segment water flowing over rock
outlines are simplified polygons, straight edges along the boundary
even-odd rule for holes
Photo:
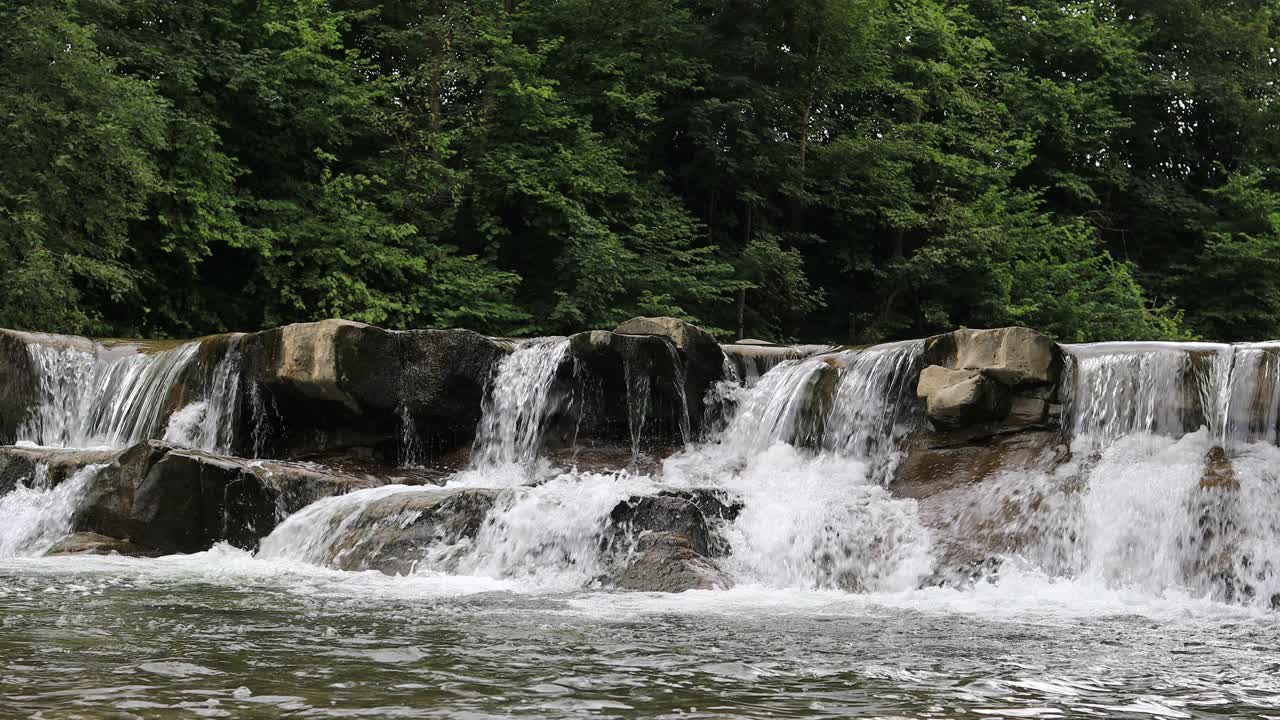
[[[518,344],[512,353],[499,363],[495,380],[486,402],[477,434],[473,465],[478,467],[527,464],[535,460],[549,425],[555,415],[563,412],[570,398],[562,388],[556,386],[557,375],[566,359],[570,344],[567,338],[528,341]]]
[[[19,555],[41,555],[71,531],[76,515],[83,503],[83,499],[102,466],[88,464],[56,484],[39,464],[30,475],[19,480],[14,489],[0,497],[0,517],[6,519],[0,525],[0,557]]]
[[[247,460],[147,441],[121,451],[69,451],[53,449],[0,448],[0,464],[7,474],[21,474],[15,490],[0,498],[0,502],[18,502],[30,508],[34,496],[62,499],[57,507],[59,532],[84,531],[132,542],[153,552],[191,552],[206,549],[218,541],[251,548],[283,518],[321,498],[380,483],[376,478],[354,476],[303,464]]]
[[[745,585],[878,592],[937,584],[964,587],[1023,570],[1156,594],[1175,592],[1264,607],[1280,600],[1280,344],[1116,343],[1059,346],[1030,329],[962,330],[923,340],[854,349],[745,343],[721,346],[702,330],[671,318],[637,318],[612,331],[594,330],[566,337],[508,341],[459,330],[390,331],[346,321],[327,321],[161,346],[0,332],[0,431],[22,446],[0,448],[0,506],[15,519],[0,529],[0,554],[194,552],[225,541],[269,558],[399,575],[469,575],[521,590],[558,591],[589,587],[678,592]]]

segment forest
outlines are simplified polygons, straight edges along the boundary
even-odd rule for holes
[[[1067,342],[1124,339],[1263,339],[1280,337],[1280,8],[1276,0],[287,0],[10,0],[0,7],[0,327],[105,335],[174,338],[337,316],[392,328],[463,326],[493,334],[532,335],[611,326],[635,315],[672,315],[701,323],[721,336],[861,343],[922,336],[962,326],[1029,325]]]

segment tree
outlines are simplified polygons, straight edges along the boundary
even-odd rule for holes
[[[92,28],[79,22],[71,2],[43,0],[0,10],[0,142],[6,149],[6,164],[0,175],[0,242],[6,260],[1,281],[6,291],[0,301],[0,325],[49,331],[103,332],[103,306],[136,296],[138,274],[123,261],[130,249],[129,223],[142,215],[148,200],[161,186],[154,154],[165,145],[166,104],[141,80],[118,73],[116,64],[98,49]]]

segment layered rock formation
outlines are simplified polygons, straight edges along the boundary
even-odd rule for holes
[[[546,363],[546,414],[518,418],[514,432],[538,434],[529,449],[566,467],[660,474],[662,457],[701,439],[723,378],[749,385],[774,367],[788,379],[750,409],[763,423],[748,456],[783,440],[807,457],[839,456],[910,504],[931,531],[938,573],[928,582],[951,583],[991,570],[998,557],[1023,553],[1044,529],[1035,516],[1052,503],[1072,503],[1101,450],[1071,448],[1074,429],[1064,417],[1065,389],[1091,382],[1110,389],[1112,372],[1158,382],[1166,361],[1193,381],[1170,385],[1168,422],[1152,409],[1138,414],[1121,395],[1093,397],[1100,411],[1089,433],[1178,432],[1209,425],[1221,436],[1274,434],[1280,401],[1270,374],[1249,387],[1231,385],[1236,369],[1272,364],[1275,353],[1265,347],[1228,357],[1219,348],[1157,348],[1150,367],[1124,359],[1088,364],[1031,329],[966,330],[865,351],[743,342],[721,347],[705,331],[671,318],[635,318],[612,331],[594,330],[561,339]],[[0,331],[0,439],[110,445],[106,448],[0,447],[0,496],[38,476],[44,485],[58,487],[86,466],[101,466],[87,484],[67,538],[53,551],[146,554],[200,551],[220,542],[253,549],[288,516],[324,498],[371,488],[441,482],[476,462],[468,457],[502,369],[531,346],[461,330],[391,331],[358,323],[330,320],[160,347]],[[621,589],[674,591],[729,587],[724,529],[735,522],[743,500],[721,490],[691,490],[632,496],[611,510],[598,535],[603,570],[591,582]],[[392,488],[333,520],[332,539],[306,559],[343,569],[412,573],[428,555],[443,566],[477,539],[496,513],[529,488],[453,486],[444,489]],[[1207,459],[1200,494],[1187,501],[1200,527],[1182,542],[1207,548],[1186,572],[1208,576],[1237,593],[1255,592],[1240,565],[1239,488],[1232,457],[1220,447]],[[1052,527],[1069,551],[1075,530]],[[819,543],[840,537],[844,528],[831,526]],[[738,473],[744,456],[718,470]],[[733,397],[717,408],[732,416]]]
[[[358,476],[313,465],[220,456],[154,441],[147,441],[120,451],[77,451],[16,447],[0,448],[0,474],[11,483],[40,484],[56,487],[85,466],[101,466],[87,485],[72,523],[72,529],[131,544],[142,552],[166,553],[202,551],[221,541],[252,550],[284,517],[321,498],[389,482],[388,477]]]

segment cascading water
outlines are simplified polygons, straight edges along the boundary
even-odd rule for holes
[[[902,436],[913,424],[911,385],[919,366],[920,343],[903,344],[784,362],[765,374],[755,386],[744,391],[734,415],[718,441],[671,458],[664,465],[665,482],[723,488],[743,504],[737,518],[723,529],[731,549],[729,567],[740,580],[772,586],[833,587],[864,590],[913,588],[928,571],[930,541],[911,501],[894,499],[883,485],[897,449],[894,439]]]
[[[1015,562],[1055,576],[1080,578],[1156,594],[1172,592],[1267,604],[1280,592],[1280,486],[1275,469],[1280,453],[1275,444],[1280,399],[1277,395],[1277,360],[1273,346],[1147,343],[1112,343],[1069,347],[1064,383],[1072,455],[1065,461],[1047,455],[1043,466],[1009,471],[987,483],[975,514],[960,521],[966,527],[997,527],[1016,542]]]
[[[500,468],[533,462],[548,420],[565,400],[553,394],[555,376],[566,355],[562,340],[528,342],[505,360],[495,377],[470,470],[455,476],[444,490],[403,488],[400,493],[430,495],[455,489],[499,487],[475,536],[441,544],[414,560],[413,568],[517,580],[554,589],[589,583],[603,572],[611,512],[621,501],[665,490],[720,490],[739,508],[716,527],[730,554],[722,563],[738,582],[777,587],[897,590],[915,587],[944,561],[913,500],[893,497],[886,488],[903,453],[903,441],[922,425],[914,384],[922,365],[922,343],[900,344],[787,360],[765,373],[753,387],[730,384],[712,390],[724,413],[724,430],[664,461],[659,475],[544,472],[507,479]],[[977,536],[996,526],[1008,539],[1009,561],[1052,575],[1159,592],[1175,589],[1232,598],[1267,597],[1280,590],[1279,448],[1273,446],[1280,408],[1278,349],[1268,345],[1110,344],[1069,348],[1064,382],[1064,428],[1072,439],[1069,461],[1047,452],[1043,464],[1003,472],[973,490],[976,508],[956,510]],[[386,491],[361,491],[288,519],[263,548],[312,547],[308,560],[336,557],[334,548],[359,547],[377,534],[350,519]]]
[[[197,354],[199,343],[186,343],[175,348],[151,353],[120,351],[87,352],[76,348],[59,348],[30,343],[28,349],[37,375],[40,403],[19,431],[19,439],[39,445],[65,447],[121,447],[159,435],[168,411],[173,408],[181,381]]]
[[[0,525],[0,556],[34,556],[42,554],[71,531],[72,522],[91,483],[103,465],[87,465],[57,485],[53,484],[45,466],[39,464],[31,476],[20,479],[12,491],[0,497],[0,516],[5,519]]]
[[[543,439],[546,424],[556,412],[562,409],[568,398],[555,392],[554,383],[557,372],[565,359],[569,345],[567,337],[524,341],[500,362],[479,423],[472,461],[472,468],[479,468],[528,464],[535,460]]]

